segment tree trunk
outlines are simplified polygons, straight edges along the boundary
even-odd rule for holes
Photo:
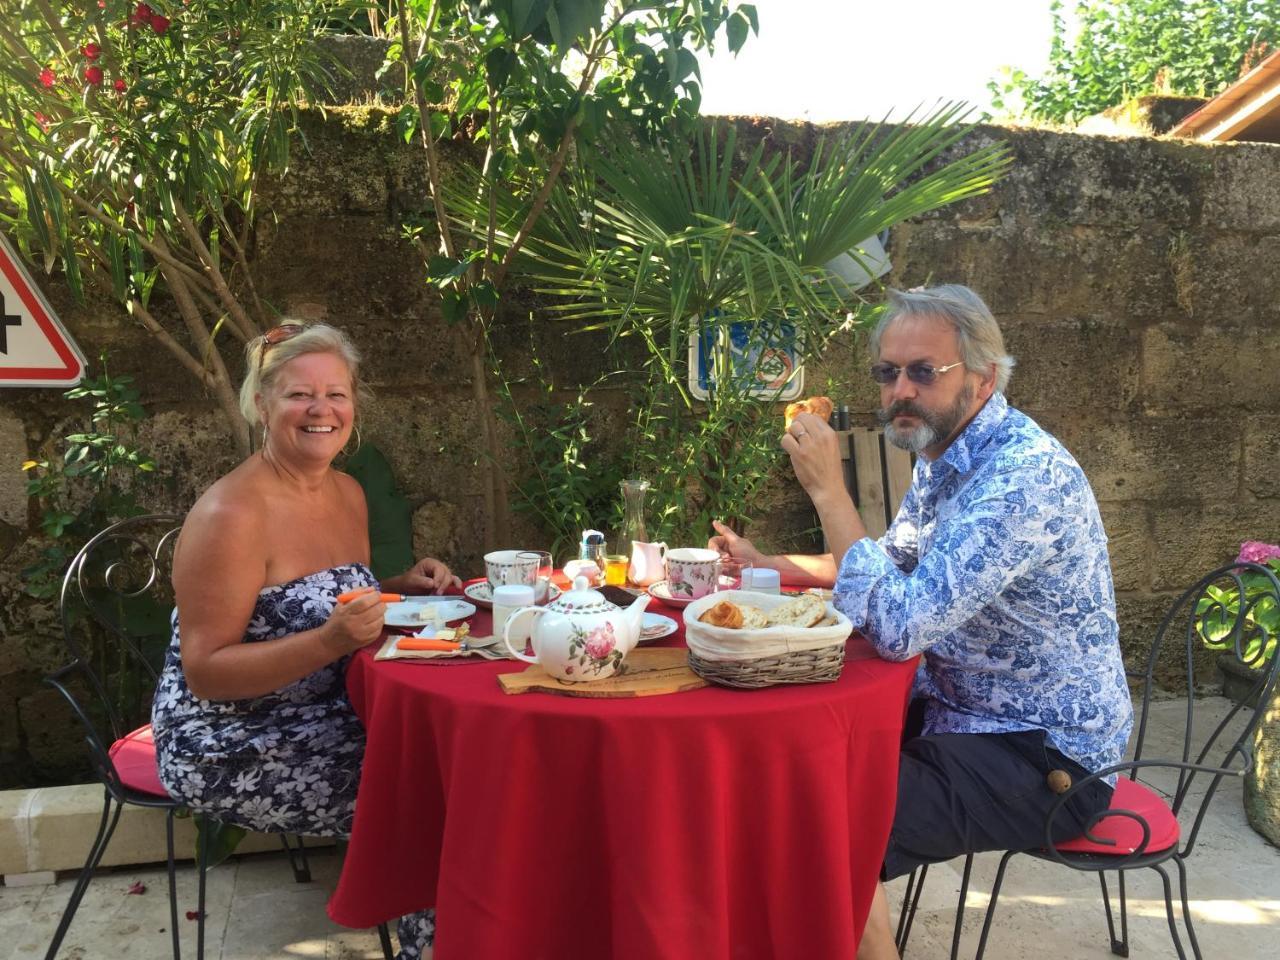
[[[473,334],[471,339],[472,393],[477,416],[481,419],[484,443],[484,462],[480,465],[485,509],[484,545],[487,553],[508,541],[508,524],[506,519],[505,490],[499,515],[498,488],[503,482],[493,407],[487,381],[487,344],[482,319],[472,317]]]

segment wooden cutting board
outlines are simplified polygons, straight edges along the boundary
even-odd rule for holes
[[[601,680],[572,683],[549,676],[540,665],[531,665],[521,672],[500,674],[497,681],[506,694],[518,694],[535,691],[571,696],[594,698],[631,698],[675,693],[707,686],[706,681],[694,673],[687,664],[687,651],[683,648],[633,649],[626,658],[627,673]]]

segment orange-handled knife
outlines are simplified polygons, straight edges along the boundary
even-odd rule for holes
[[[397,649],[408,651],[443,651],[454,652],[464,648],[463,643],[445,640],[407,637],[397,640],[396,645]]]
[[[341,604],[346,604],[370,592],[369,588],[354,590],[340,594],[337,598],[337,602]],[[403,601],[407,599],[404,595],[385,593],[381,593],[380,598],[384,603],[393,603]]]

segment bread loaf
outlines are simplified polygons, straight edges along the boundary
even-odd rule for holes
[[[826,615],[826,603],[819,597],[809,594],[803,594],[772,609],[768,616],[768,625],[795,626],[806,628],[818,625]]]
[[[789,428],[796,416],[801,413],[810,413],[817,416],[825,422],[829,420],[834,408],[832,401],[827,396],[817,396],[791,403],[786,408],[784,414],[784,428]]]

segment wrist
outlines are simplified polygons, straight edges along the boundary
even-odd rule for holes
[[[855,512],[853,501],[847,489],[842,486],[834,489],[823,489],[811,494],[811,500],[816,510],[822,515],[830,513]]]
[[[343,652],[335,624],[330,620],[321,625],[317,630],[320,645],[326,652],[331,660],[343,655]]]

